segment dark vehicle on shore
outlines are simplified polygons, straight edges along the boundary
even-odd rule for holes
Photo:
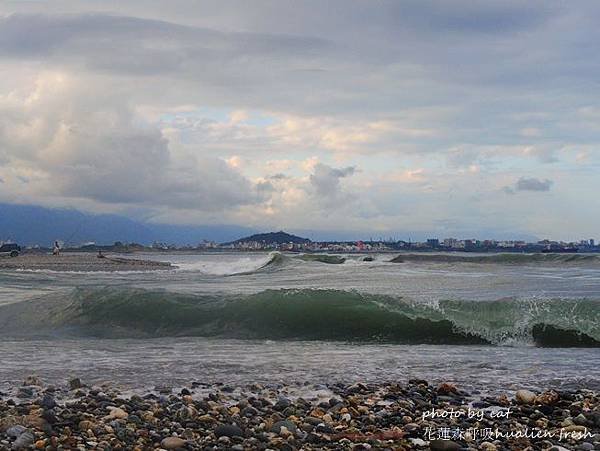
[[[21,250],[21,247],[16,244],[12,243],[14,244],[3,244],[0,248],[0,256],[3,256],[16,257],[20,254]]]

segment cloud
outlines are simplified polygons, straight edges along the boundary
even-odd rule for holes
[[[396,171],[383,175],[383,179],[391,182],[404,183],[420,183],[425,181],[427,177],[424,168],[416,168],[418,169]]]
[[[524,156],[531,156],[536,158],[542,163],[555,163],[560,160],[556,157],[556,149],[542,146],[527,146],[523,148],[522,152]]]
[[[288,178],[289,177],[282,173],[279,173],[269,176],[270,179],[277,180],[283,180]]]
[[[4,161],[0,167],[0,172],[6,180],[14,180],[12,195],[18,195],[18,181],[27,180],[29,195],[41,199],[52,196],[76,199],[80,198],[103,204],[147,206],[196,209],[202,211],[222,210],[261,202],[268,190],[266,185],[255,185],[222,160],[183,149],[174,149],[157,128],[140,122],[131,109],[117,98],[91,99],[85,94],[88,87],[78,79],[54,72],[47,72],[37,78],[31,90],[20,97],[16,94],[6,98],[0,98],[0,147],[4,149]]]
[[[310,177],[310,182],[316,193],[319,197],[326,198],[334,198],[338,196],[340,192],[340,179],[351,176],[355,173],[355,167],[333,168],[327,165],[319,163],[314,166],[314,172]]]
[[[226,32],[207,28],[186,26],[163,21],[103,14],[13,14],[0,19],[0,54],[8,57],[42,59],[49,58],[84,65],[90,68],[144,75],[163,73],[189,72],[209,63],[225,62],[234,63],[243,56],[258,57],[311,54],[312,49],[324,46],[325,42],[314,38],[241,32]]]
[[[45,12],[34,14],[10,14],[0,18],[0,57],[8,61],[40,62],[53,66],[123,78],[123,82],[128,83],[132,93],[147,99],[147,84],[159,84],[162,88],[154,93],[156,97],[170,103],[173,97],[236,104],[235,110],[244,110],[247,106],[272,104],[274,96],[264,94],[277,87],[282,95],[281,102],[289,102],[294,84],[299,83],[306,86],[309,82],[301,71],[313,65],[315,61],[330,56],[330,45],[326,40],[308,36],[295,36],[282,33],[231,31],[218,30],[210,27],[191,26],[154,19],[93,13],[73,14],[50,14]],[[233,121],[239,120],[239,114],[234,114]]]
[[[531,138],[540,137],[542,134],[541,130],[537,128],[533,127],[525,127],[519,131],[520,135],[527,138]]]
[[[447,163],[452,167],[467,167],[473,164],[481,156],[481,152],[474,149],[454,148],[449,150],[446,156]]]
[[[541,180],[542,179],[522,177],[517,180],[514,187],[505,187],[504,190],[509,194],[513,194],[520,191],[547,192],[549,191],[554,183],[552,180],[547,179]]]
[[[517,191],[549,191],[552,186],[554,182],[548,179],[542,180],[535,178],[528,178],[522,177],[517,181],[516,186]]]
[[[589,100],[600,96],[597,80],[600,67],[593,44],[600,36],[596,22],[600,7],[595,1],[579,1],[576,7],[546,0],[490,2],[457,0],[450,5],[435,0],[382,0],[372,4],[360,0],[298,1],[172,0],[166,8],[162,2],[56,0],[49,9],[49,2],[0,2],[0,174],[3,199],[107,210],[142,210],[166,220],[213,221],[281,227],[357,227],[426,229],[433,223],[472,230],[472,224],[558,233],[561,218],[543,203],[552,200],[567,204],[577,190],[582,201],[593,206],[600,184],[594,177],[600,164],[598,110]],[[508,198],[500,192],[549,191],[553,184],[530,176],[548,171],[562,189],[538,198],[534,209],[523,195]],[[589,234],[594,220],[575,210],[577,230]]]

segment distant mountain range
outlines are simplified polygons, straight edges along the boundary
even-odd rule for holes
[[[292,229],[293,235],[282,232],[253,235],[258,230],[248,227],[233,225],[206,225],[194,226],[159,224],[131,219],[125,216],[104,214],[98,215],[86,213],[73,209],[55,209],[36,206],[29,206],[0,203],[0,241],[11,240],[25,246],[32,245],[50,246],[54,240],[60,240],[71,246],[93,241],[100,245],[109,245],[117,241],[147,245],[156,241],[180,246],[197,244],[203,240],[225,243],[234,241],[255,241],[303,243],[309,240],[318,241],[354,241],[358,239],[366,240],[383,238],[367,231],[321,230]],[[451,231],[439,232],[423,230],[388,233],[384,235],[406,240],[423,240],[433,237],[459,236],[501,239],[519,239],[531,242],[538,241],[534,236],[507,230],[459,231]],[[309,237],[303,239],[299,235]],[[246,238],[239,239],[240,235]]]
[[[133,220],[124,216],[103,214],[99,215],[90,214],[71,209],[53,209],[36,206],[26,206],[0,203],[0,240],[11,240],[25,246],[35,245],[50,246],[54,240],[62,240],[68,245],[76,245],[88,242],[94,242],[98,244],[112,244],[117,241],[138,243],[148,245],[156,241],[178,245],[197,244],[203,240],[226,242],[257,231],[247,227],[231,225],[212,225],[190,226],[159,224]]]
[[[244,242],[259,242],[269,244],[283,244],[287,243],[302,244],[311,242],[311,239],[304,238],[281,231],[277,232],[273,232],[254,234],[250,236],[244,237],[234,241],[226,244],[234,244]]]

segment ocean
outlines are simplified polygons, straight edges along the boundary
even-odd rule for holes
[[[600,257],[594,255],[458,254],[374,254],[373,261],[364,261],[364,255],[309,255],[234,252],[193,254],[136,254],[136,258],[170,261],[179,267],[172,271],[97,273],[38,271],[0,271],[0,381],[5,391],[33,373],[52,385],[76,376],[90,384],[111,383],[124,390],[141,390],[159,387],[182,387],[193,382],[208,384],[279,383],[299,389],[339,382],[402,382],[419,377],[435,382],[449,382],[483,393],[529,388],[600,389]]]

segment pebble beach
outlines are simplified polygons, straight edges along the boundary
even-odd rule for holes
[[[60,386],[45,385],[38,377],[30,376],[10,393],[0,394],[0,449],[87,450],[144,450],[148,449],[213,450],[370,450],[407,450],[411,449],[452,450],[600,450],[600,393],[584,390],[561,392],[552,390],[536,393],[527,390],[491,397],[465,392],[451,383],[432,385],[423,380],[413,380],[403,384],[337,384],[326,387],[331,395],[314,395],[325,387],[303,387],[306,395],[290,397],[286,386],[252,384],[238,387],[194,382],[182,389],[158,387],[145,393],[123,393],[108,386],[88,386],[77,377]]]

